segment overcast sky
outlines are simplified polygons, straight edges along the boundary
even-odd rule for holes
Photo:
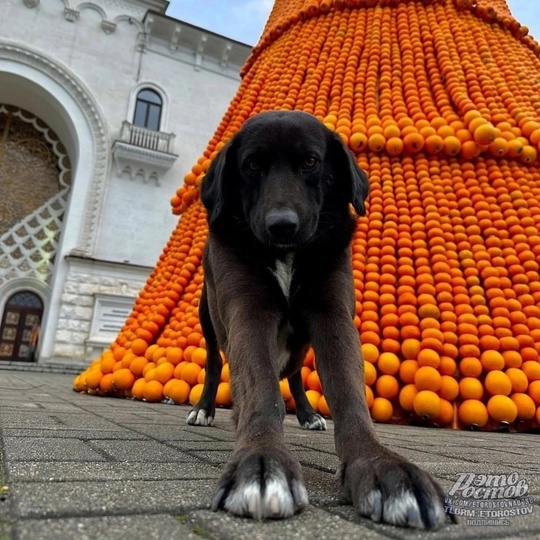
[[[253,45],[257,42],[272,6],[274,2],[273,0],[171,0],[167,13],[171,16],[247,44]],[[507,3],[516,19],[522,24],[526,25],[535,39],[540,42],[540,0],[507,0]]]
[[[171,0],[166,14],[171,16],[247,44],[255,46],[275,0]]]

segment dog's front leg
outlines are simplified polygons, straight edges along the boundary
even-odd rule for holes
[[[300,425],[302,428],[312,430],[326,430],[326,421],[322,416],[315,412],[306,395],[300,371],[299,371],[289,377],[288,379],[290,390],[294,399],[296,410],[296,415]]]
[[[222,508],[238,515],[256,518],[281,518],[290,516],[308,503],[307,493],[303,483],[300,465],[284,446],[283,435],[284,402],[279,391],[277,357],[277,323],[274,316],[243,309],[241,320],[233,317],[228,324],[227,354],[230,364],[232,391],[237,422],[237,432],[235,448],[220,480],[213,502],[213,509]]]
[[[397,525],[431,529],[441,525],[445,518],[443,506],[444,495],[441,488],[429,474],[399,455],[384,447],[377,439],[368,410],[364,389],[363,364],[358,333],[352,322],[350,311],[345,307],[338,304],[312,314],[310,319],[312,339],[316,355],[317,367],[335,424],[335,440],[337,453],[342,462],[340,473],[344,488],[359,513],[374,520]]]

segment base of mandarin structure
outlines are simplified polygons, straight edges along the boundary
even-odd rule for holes
[[[201,260],[207,230],[205,214],[199,199],[199,185],[212,159],[249,116],[269,109],[299,109],[313,114],[341,136],[371,179],[368,216],[359,220],[351,248],[356,300],[355,322],[360,334],[365,362],[366,393],[372,417],[378,422],[417,423],[453,428],[529,430],[540,428],[540,118],[540,46],[514,18],[503,0],[277,0],[260,40],[243,68],[241,85],[205,151],[171,200],[174,212],[182,216],[122,330],[110,348],[73,382],[77,391],[158,401],[166,397],[178,403],[196,402],[202,388],[206,351],[197,314],[203,279]],[[310,402],[322,415],[330,415],[318,378],[312,350],[301,372]],[[226,363],[217,398],[218,406],[231,406],[228,368]],[[289,411],[295,408],[286,381],[279,383]]]

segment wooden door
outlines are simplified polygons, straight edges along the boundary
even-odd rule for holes
[[[21,291],[12,295],[8,300],[5,306],[0,327],[0,361],[35,361],[34,353],[39,335],[39,331],[43,310],[43,304],[41,298],[32,291]]]

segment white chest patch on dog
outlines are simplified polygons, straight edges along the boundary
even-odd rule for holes
[[[275,270],[271,270],[276,279],[283,293],[288,300],[290,296],[290,291],[293,274],[293,264],[294,254],[290,253],[286,255],[285,260],[276,260],[275,266]]]
[[[288,253],[283,260],[279,259],[275,261],[275,269],[271,269],[272,273],[276,279],[287,301],[289,302],[291,285],[294,272],[293,265],[294,253]],[[288,348],[288,341],[293,329],[287,324],[280,329],[278,336],[277,343],[278,354],[277,357],[277,362],[280,373],[286,367],[290,359],[290,352]]]

